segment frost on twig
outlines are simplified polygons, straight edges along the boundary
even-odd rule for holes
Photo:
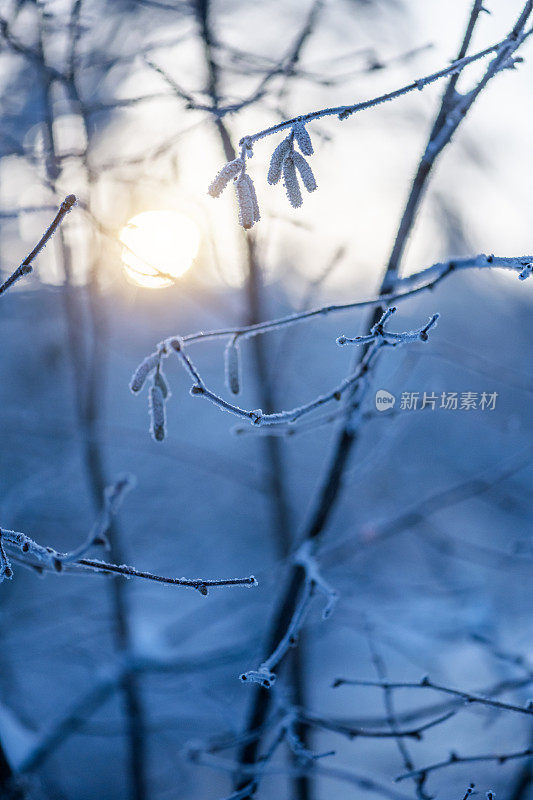
[[[312,546],[310,541],[306,541],[299,549],[294,559],[295,563],[301,565],[305,570],[307,579],[311,582],[316,589],[324,595],[326,602],[322,614],[324,620],[328,619],[335,607],[338,600],[338,592],[327,583],[321,574],[316,559],[312,553]]]
[[[3,534],[2,530],[0,530],[0,583],[5,579],[11,579],[13,575],[13,572],[8,558],[4,549],[2,538]]]
[[[92,546],[102,546],[108,549],[109,545],[107,537],[107,533],[127,493],[135,487],[136,479],[134,475],[128,473],[118,477],[115,483],[107,487],[104,491],[104,504],[85,542],[76,549],[57,557],[64,563],[76,561],[86,553]]]
[[[125,578],[137,578],[164,584],[174,585],[192,588],[204,596],[208,594],[210,588],[232,586],[254,587],[258,584],[254,576],[239,578],[204,579],[200,578],[170,577],[140,570],[125,564],[120,565],[93,558],[81,557],[74,559],[72,553],[63,553],[51,547],[46,547],[39,544],[24,533],[2,529],[1,534],[3,561],[0,567],[0,581],[12,577],[12,571],[3,548],[4,544],[10,547],[13,560],[41,574],[45,571],[60,573],[68,572],[119,575]]]
[[[258,683],[265,688],[270,688],[276,681],[275,669],[285,656],[289,649],[296,646],[299,634],[304,624],[315,590],[323,594],[326,598],[326,604],[322,613],[323,619],[327,619],[331,614],[338,600],[338,594],[324,579],[321,575],[316,561],[312,553],[312,543],[310,541],[304,543],[296,553],[293,562],[303,568],[305,575],[304,584],[297,605],[284,635],[271,655],[255,670],[251,670],[241,674],[240,678],[242,682]]]
[[[113,518],[127,493],[134,485],[135,478],[128,474],[121,477],[111,486],[106,489],[104,495],[104,506],[86,540],[76,549],[66,552],[61,552],[49,546],[42,546],[24,533],[0,528],[0,582],[13,576],[13,572],[4,548],[8,546],[13,560],[41,574],[45,571],[60,573],[69,572],[120,575],[126,578],[138,578],[159,583],[188,587],[194,589],[205,597],[212,587],[234,586],[255,587],[257,583],[255,577],[209,579],[195,578],[174,578],[139,570],[126,564],[119,565],[92,558],[85,557],[88,550],[94,546],[106,544],[106,535]]]
[[[49,240],[76,202],[76,196],[71,194],[66,197],[53,220],[37,244],[19,266],[4,282],[0,284],[0,295],[6,291],[16,282],[25,275],[33,271],[33,261],[46,245]]]
[[[177,337],[170,338],[159,344],[156,351],[141,364],[134,376],[133,383],[140,371],[144,382],[151,368],[157,374],[161,372],[161,360],[174,352],[193,382],[190,392],[192,396],[206,399],[221,409],[248,421],[255,426],[292,425],[328,403],[341,400],[343,396],[353,391],[367,379],[369,371],[381,348],[420,340],[427,341],[429,331],[436,323],[439,315],[434,314],[426,325],[414,331],[395,333],[385,330],[385,324],[396,308],[389,308],[368,335],[352,339],[344,336],[337,338],[337,344],[372,344],[354,371],[336,386],[305,404],[286,410],[264,414],[260,409],[245,409],[225,399],[210,389],[205,383],[191,358],[186,351],[187,345],[199,338],[218,336],[231,337],[225,356],[225,371],[228,388],[234,395],[240,387],[238,357],[235,351],[237,337],[254,335],[277,327],[276,323],[267,323],[263,326],[254,326],[243,331],[224,331],[181,338]],[[156,428],[152,425],[152,433],[159,442],[164,437],[164,416],[162,416],[163,426],[158,428],[161,437],[155,435]],[[279,323],[292,324],[303,316],[295,315]],[[156,392],[159,406],[165,398]],[[154,413],[154,404],[152,396],[150,412]]]
[[[360,345],[370,344],[376,340],[384,344],[394,346],[419,340],[424,342],[428,340],[428,331],[435,326],[439,318],[439,314],[435,314],[429,319],[428,323],[419,329],[400,333],[395,333],[385,330],[384,326],[389,319],[396,311],[396,307],[392,307],[385,311],[378,323],[373,326],[369,335],[351,338],[343,335],[338,337],[336,341],[339,346],[343,346],[347,344]]]
[[[528,263],[524,268],[519,274],[519,280],[526,280],[533,272],[533,263]]]

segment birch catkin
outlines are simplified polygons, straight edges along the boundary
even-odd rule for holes
[[[269,184],[273,185],[278,183],[282,174],[283,162],[289,151],[291,142],[289,137],[287,137],[276,147],[272,155],[267,178]]]
[[[236,182],[236,189],[239,208],[239,221],[243,228],[250,229],[260,218],[259,209],[254,186],[250,177],[246,174],[242,174]]]
[[[239,157],[227,163],[218,173],[208,188],[208,193],[215,198],[219,197],[230,181],[236,177],[243,168],[244,164],[242,158]]]
[[[314,151],[310,136],[304,124],[300,122],[295,124],[293,127],[293,131],[294,137],[301,151],[305,155],[312,155]]]
[[[293,158],[293,154],[286,157],[283,163],[283,177],[285,189],[290,203],[295,209],[301,206],[303,201],[299,185]]]
[[[295,166],[300,174],[303,184],[308,192],[314,192],[317,188],[317,184],[311,167],[304,157],[297,152],[293,152],[292,156]]]
[[[234,339],[229,341],[225,351],[225,375],[227,388],[232,394],[237,395],[240,393],[240,354],[238,345]]]
[[[130,382],[130,390],[135,394],[141,391],[149,374],[156,368],[160,358],[160,354],[156,351],[143,360],[136,370]]]
[[[152,423],[151,432],[155,441],[163,441],[165,437],[165,403],[162,391],[158,385],[151,386],[150,395],[150,410]]]

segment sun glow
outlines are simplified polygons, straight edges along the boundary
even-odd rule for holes
[[[197,224],[189,217],[179,212],[158,210],[139,213],[129,220],[120,233],[120,240],[123,245],[122,260],[124,271],[128,279],[139,286],[153,289],[169,287],[190,268],[198,252],[200,241],[200,234]]]

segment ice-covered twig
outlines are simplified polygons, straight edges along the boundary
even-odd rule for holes
[[[273,671],[283,658],[291,647],[295,646],[300,631],[303,626],[312,598],[313,585],[310,580],[306,580],[302,588],[299,600],[284,635],[271,655],[255,669],[240,674],[241,682],[257,683],[269,690],[276,681],[276,675]]]
[[[323,758],[335,755],[335,751],[333,750],[319,753],[315,753],[309,750],[303,743],[297,731],[297,726],[300,719],[297,710],[289,710],[286,715],[283,724],[285,728],[285,739],[291,751],[296,758],[297,762],[303,764],[307,764]]]
[[[493,71],[489,67],[484,78],[476,88],[476,93],[480,91],[493,74],[507,67],[515,49],[528,34],[524,34],[522,29],[527,15],[523,23],[503,40],[471,56],[466,56],[466,51],[448,67],[416,80],[398,89],[363,102],[313,111],[271,126],[253,134],[242,137],[239,143],[243,161],[252,154],[254,142],[274,134],[289,130],[288,136],[276,148],[273,153],[268,174],[268,182],[272,184],[277,183],[282,175],[289,202],[294,207],[298,207],[303,203],[297,176],[297,170],[307,191],[314,191],[317,186],[311,167],[304,157],[314,152],[310,137],[306,126],[310,122],[330,116],[337,116],[341,121],[358,112],[372,108],[387,101],[393,100],[415,90],[422,91],[424,87],[448,75],[456,76],[468,65],[492,53],[496,53]],[[230,161],[224,166],[211,186],[218,186],[219,178],[231,169],[234,162]],[[239,217],[243,227],[251,227],[257,219],[250,217],[249,224],[243,224],[242,205]],[[301,152],[294,151],[294,140],[298,145]],[[218,196],[219,190],[213,196]],[[468,104],[474,101],[469,99]],[[245,167],[243,163],[243,175]]]
[[[374,639],[374,634],[371,624],[366,625],[371,658],[378,678],[378,679],[385,682],[388,678],[385,662],[377,648]],[[383,691],[383,696],[385,709],[389,726],[392,732],[397,733],[401,729],[396,714],[394,692],[386,687]],[[415,766],[406,742],[402,736],[396,736],[395,739],[397,748],[406,771],[410,771],[414,770]],[[424,789],[425,775],[413,776],[415,780],[415,790],[419,800],[432,800]]]
[[[205,398],[223,410],[249,421],[255,425],[264,425],[293,424],[303,417],[333,400],[338,401],[342,399],[343,395],[354,390],[359,383],[365,379],[380,349],[385,346],[418,340],[427,341],[427,331],[436,323],[437,314],[422,328],[414,332],[387,334],[382,327],[395,309],[390,309],[368,337],[362,337],[361,344],[368,343],[372,344],[361,361],[352,373],[329,391],[320,395],[308,403],[286,410],[267,414],[258,409],[244,409],[226,400],[206,386],[191,358],[187,354],[184,348],[185,340],[176,337],[161,343],[156,352],[150,356],[138,367],[130,386],[139,385],[138,378],[140,371],[146,379],[146,363],[152,369],[156,369],[162,357],[167,357],[170,352],[175,352],[180,359],[184,368],[194,382],[190,391],[193,396]]]
[[[0,286],[0,295],[2,294],[21,278],[31,272],[33,268],[33,262],[37,255],[41,252],[64,218],[76,202],[76,198],[73,194],[66,196],[53,220],[39,241],[18,267]]]
[[[134,484],[134,476],[124,475],[105,491],[104,506],[85,542],[72,551],[61,552],[51,547],[40,545],[26,534],[6,529],[0,529],[0,582],[5,578],[11,578],[13,574],[10,563],[5,552],[4,545],[10,548],[13,560],[38,571],[48,570],[56,572],[90,572],[122,575],[127,578],[138,578],[156,582],[193,588],[205,596],[210,588],[226,586],[256,586],[258,581],[252,576],[241,578],[201,579],[175,578],[140,570],[125,564],[120,565],[96,559],[84,558],[85,554],[92,546],[107,545],[106,534],[124,497]]]
[[[313,318],[364,308],[375,308],[397,302],[434,287],[441,281],[453,273],[463,270],[493,268],[501,268],[520,273],[529,265],[533,263],[533,256],[508,257],[481,254],[477,256],[440,262],[404,278],[396,279],[394,292],[389,292],[369,299],[359,300],[348,303],[323,306],[252,325],[192,333],[181,337],[182,346],[187,346],[193,343],[238,335],[241,338],[248,338],[303,322]]]
[[[79,558],[72,561],[69,553],[63,553],[52,548],[40,545],[25,534],[9,530],[1,529],[1,538],[5,544],[13,548],[16,554],[16,560],[28,567],[32,567],[40,571],[44,569],[57,572],[69,571],[117,574],[129,578],[140,578],[156,582],[193,588],[197,590],[203,595],[207,595],[209,588],[224,586],[256,586],[258,581],[252,576],[241,578],[215,579],[195,579],[168,577],[146,571],[142,571],[128,565],[119,565],[95,559]],[[4,577],[10,577],[4,573]]]
[[[8,559],[4,548],[3,537],[3,533],[0,528],[0,583],[5,579],[12,579],[13,573],[9,559]]]
[[[270,688],[276,680],[276,675],[273,671],[286,655],[289,649],[295,646],[307,615],[315,589],[323,594],[326,598],[326,604],[323,611],[323,619],[327,619],[331,614],[338,599],[338,594],[325,580],[320,573],[316,560],[312,554],[311,543],[306,541],[294,555],[293,562],[303,569],[305,577],[299,600],[285,633],[272,653],[258,668],[241,674],[240,679],[244,682],[258,683],[265,688]]]
[[[410,739],[421,740],[424,732],[440,725],[452,718],[458,712],[450,711],[427,722],[414,727],[392,731],[388,729],[383,730],[367,728],[347,724],[323,717],[303,709],[298,709],[298,718],[304,723],[316,728],[334,732],[351,739],[360,738],[371,738],[384,739],[401,737]]]
[[[427,688],[464,699],[467,704],[479,704],[489,706],[501,710],[505,710],[530,716],[533,716],[533,704],[528,703],[522,706],[497,700],[474,693],[445,686],[432,682],[426,675],[418,682],[400,682],[374,681],[339,678],[334,681],[333,686],[336,687],[344,685],[360,686],[386,688],[393,690],[406,689],[414,689]]]
[[[497,764],[502,765],[509,761],[525,758],[533,756],[533,748],[529,747],[518,751],[503,753],[493,753],[470,756],[462,756],[452,751],[447,759],[427,766],[422,768],[406,772],[396,778],[396,782],[400,782],[406,779],[415,777],[426,776],[430,773],[457,764],[495,761]]]
[[[440,315],[435,314],[429,319],[428,323],[419,329],[412,331],[400,333],[393,333],[384,329],[384,325],[388,320],[396,311],[396,307],[390,307],[383,315],[377,324],[373,326],[370,334],[366,336],[360,336],[352,338],[343,335],[337,338],[337,345],[342,346],[347,344],[362,345],[369,344],[377,340],[393,346],[418,340],[427,342],[429,330],[434,327]]]
[[[245,135],[240,139],[240,144],[252,144],[259,140],[297,125],[307,125],[309,122],[329,116],[336,116],[343,120],[358,112],[363,111],[383,103],[397,98],[416,90],[420,91],[425,87],[449,75],[461,72],[464,68],[494,52],[498,51],[508,42],[506,38],[474,54],[452,62],[449,66],[414,81],[400,88],[368,100],[348,105],[337,106],[318,110],[304,114],[276,124],[252,134]]]
[[[308,581],[310,581],[313,587],[323,594],[326,599],[326,603],[322,613],[323,620],[327,620],[333,611],[338,600],[338,592],[330,586],[328,582],[323,577],[321,573],[316,559],[312,552],[311,542],[307,541],[301,545],[294,558],[294,562],[300,565],[304,568]]]
[[[126,495],[135,485],[136,480],[134,476],[130,474],[126,474],[119,477],[115,483],[105,489],[104,496],[104,504],[93,527],[88,536],[86,541],[77,548],[63,555],[63,563],[75,561],[80,558],[93,546],[103,546],[107,549],[109,545],[107,538],[107,532],[115,515],[120,507]]]

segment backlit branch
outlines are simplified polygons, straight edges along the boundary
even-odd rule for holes
[[[0,295],[2,294],[21,278],[30,273],[33,269],[33,262],[37,255],[41,252],[48,242],[76,201],[75,195],[68,195],[62,203],[55,217],[37,244],[17,268],[0,286]]]
[[[288,423],[292,424],[313,411],[334,400],[340,401],[345,393],[352,392],[366,377],[381,348],[416,341],[428,341],[428,332],[436,323],[439,315],[433,315],[427,324],[414,331],[399,333],[390,332],[384,327],[396,309],[389,308],[367,336],[349,340],[345,337],[341,337],[336,341],[340,346],[346,343],[370,345],[361,361],[352,372],[340,383],[324,394],[303,405],[287,410],[266,414],[260,409],[250,410],[244,409],[226,400],[207,387],[193,361],[185,351],[185,341],[176,337],[165,340],[139,365],[130,382],[130,389],[135,394],[141,391],[149,376],[153,376],[150,392],[150,408],[152,419],[152,433],[155,439],[159,441],[165,437],[165,401],[169,395],[162,369],[162,360],[172,353],[176,354],[185,370],[193,382],[190,392],[192,396],[205,398],[223,410],[250,421],[253,425],[274,425]],[[229,344],[233,349],[232,358],[238,358],[236,343],[237,338],[234,334]],[[238,382],[230,379],[230,389]],[[226,368],[226,375],[231,377],[230,371]],[[234,369],[238,371],[238,362]]]
[[[450,119],[443,124],[438,137],[430,143],[436,154],[440,151],[487,82],[497,73],[516,64],[513,54],[531,31],[525,32],[524,27],[532,8],[528,2],[516,25],[505,39],[471,56],[466,56],[466,51],[481,4],[477,3],[465,36],[464,52],[450,66],[414,81],[398,89],[359,103],[322,109],[304,114],[276,124],[255,133],[242,137],[239,143],[241,148],[239,177],[228,176],[219,192],[211,190],[235,161],[230,161],[219,173],[208,191],[216,198],[232,178],[238,183],[246,176],[249,190],[256,197],[251,179],[246,174],[246,159],[252,156],[254,142],[283,131],[288,131],[288,135],[276,147],[271,157],[268,179],[269,184],[278,183],[282,176],[288,199],[293,208],[302,205],[300,181],[308,191],[314,191],[317,186],[311,167],[304,157],[314,153],[307,126],[310,122],[330,116],[337,116],[340,121],[354,114],[400,97],[416,90],[422,91],[424,87],[450,75],[452,79],[449,85],[450,95],[446,100],[454,100],[448,109]],[[485,74],[472,91],[463,97],[455,91],[455,83],[458,75],[465,67],[492,53],[496,54]],[[250,215],[243,214],[243,207],[237,190],[240,212],[240,223],[245,228],[251,228],[260,218],[258,205],[255,199],[256,214]],[[434,153],[427,151],[426,156],[429,162],[434,158]]]

